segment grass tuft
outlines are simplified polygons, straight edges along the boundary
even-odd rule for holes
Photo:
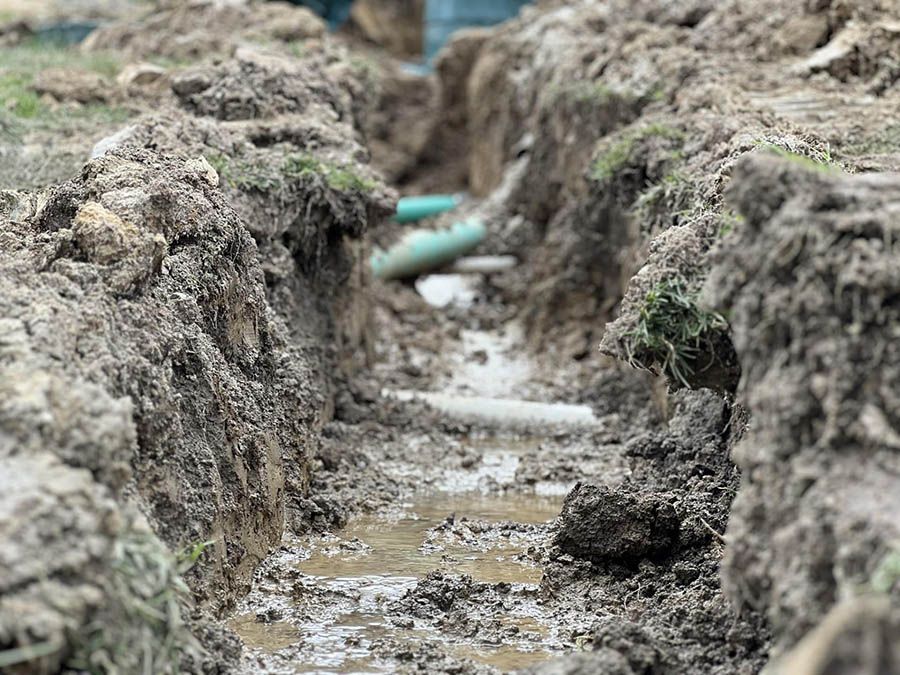
[[[873,591],[877,593],[887,594],[891,592],[896,585],[900,584],[900,544],[887,553],[883,558],[874,572],[870,580],[870,585]]]
[[[808,155],[798,153],[789,148],[767,141],[759,141],[756,145],[760,149],[792,162],[804,168],[817,171],[828,172],[841,169],[840,165],[834,160],[829,149],[817,150],[810,149]]]
[[[331,189],[341,192],[370,192],[376,188],[376,182],[358,175],[347,167],[335,165],[318,159],[308,154],[290,154],[285,157],[279,167],[273,167],[260,162],[255,163],[237,158],[229,157],[221,153],[214,152],[206,154],[206,158],[219,175],[223,183],[240,190],[265,192],[284,188],[289,181],[305,180],[309,179],[322,181]]]
[[[658,123],[654,123],[628,131],[595,159],[592,166],[592,176],[596,181],[603,182],[612,178],[623,168],[628,164],[632,157],[635,147],[639,142],[648,138],[655,137],[676,141],[684,140],[684,133],[677,129]]]
[[[627,336],[628,361],[633,367],[646,368],[648,363],[661,364],[661,371],[684,386],[689,386],[689,381],[698,369],[697,359],[702,355],[714,353],[714,334],[728,329],[728,323],[722,314],[701,309],[697,302],[697,292],[688,292],[686,283],[678,278],[661,282],[646,294],[637,325]]]
[[[162,675],[175,675],[182,672],[182,662],[186,659],[200,663],[203,651],[181,617],[181,606],[189,597],[189,591],[180,576],[201,556],[206,543],[199,549],[193,546],[181,563],[150,533],[129,532],[116,541],[113,554],[112,570],[106,590],[108,602],[95,621],[72,641],[77,645],[67,667],[94,675],[109,673],[152,673]]]

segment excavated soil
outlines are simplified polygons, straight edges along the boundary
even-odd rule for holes
[[[900,4],[896,1],[537,0],[504,25],[457,32],[426,75],[401,60],[418,59],[420,0],[358,0],[350,25],[333,35],[312,11],[287,3],[248,0],[0,2],[0,314],[0,673],[408,673],[900,675],[900,224]],[[489,230],[477,253],[515,256],[513,268],[485,274],[434,273],[401,282],[372,279],[368,257],[415,227],[390,221],[398,193],[466,191],[463,205],[426,226],[477,217]],[[103,25],[75,48],[38,43],[40,26],[55,19],[100,20]]]

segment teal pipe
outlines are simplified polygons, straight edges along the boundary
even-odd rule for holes
[[[427,217],[450,211],[457,207],[463,200],[462,195],[426,195],[422,196],[406,197],[400,199],[397,206],[397,210],[394,220],[399,223],[407,223],[417,221]]]
[[[440,268],[451,263],[476,247],[485,239],[487,232],[485,225],[477,220],[453,224],[451,228],[435,231],[419,230],[411,233],[387,251],[376,251],[372,256],[370,262],[374,276],[384,280],[410,278]]]

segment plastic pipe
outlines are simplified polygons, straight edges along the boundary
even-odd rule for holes
[[[460,274],[491,274],[506,271],[514,268],[518,263],[517,257],[507,255],[505,256],[482,256],[464,257],[457,260],[447,269],[448,272]]]
[[[466,422],[477,421],[500,427],[527,427],[536,425],[569,428],[597,428],[602,426],[600,419],[596,418],[590,406],[553,403],[458,395],[435,392],[417,392],[406,390],[386,390],[381,391],[383,395],[391,396],[402,402],[421,401],[448,417]]]
[[[425,196],[405,197],[400,199],[397,206],[397,212],[394,218],[395,222],[402,223],[412,222],[455,209],[463,200],[462,195],[423,195]]]
[[[376,251],[371,258],[371,267],[375,277],[383,279],[399,279],[413,277],[449,264],[473,249],[486,238],[487,230],[483,223],[475,221],[454,224],[451,228],[435,231],[419,230],[411,233],[387,251]]]

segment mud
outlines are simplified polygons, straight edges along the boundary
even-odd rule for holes
[[[422,12],[420,2],[358,2],[351,25],[334,35],[310,11],[282,2],[196,0],[110,8],[108,3],[32,3],[1,27],[0,132],[0,200],[0,466],[0,667],[16,672],[150,672],[727,673],[892,673],[898,671],[898,454],[896,315],[900,139],[893,116],[898,104],[898,2],[538,1],[501,26],[458,33],[436,61],[434,75],[413,74],[394,57],[413,58],[422,34],[397,16]],[[469,192],[460,208],[427,224],[477,216],[491,231],[478,253],[514,257],[513,265],[489,273],[442,270],[407,284],[370,279],[367,255],[399,239],[408,227],[387,221],[398,193],[424,190]],[[80,49],[38,48],[30,41],[36,21],[90,16],[106,22]]]

